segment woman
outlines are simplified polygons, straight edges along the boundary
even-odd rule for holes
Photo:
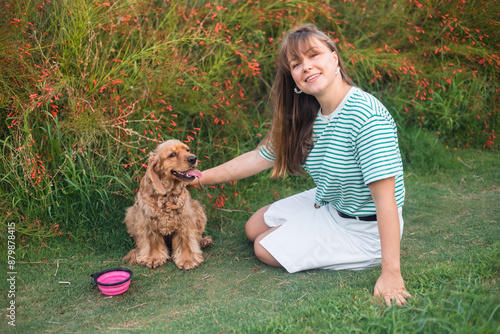
[[[355,87],[346,73],[345,67],[333,42],[311,23],[292,30],[283,41],[278,57],[278,68],[272,91],[274,114],[270,132],[257,149],[239,156],[219,166],[203,171],[200,185],[216,184],[245,178],[272,167],[272,177],[283,177],[287,174],[303,174],[302,168],[311,175],[318,187],[260,208],[245,225],[246,236],[253,242],[256,256],[267,265],[285,268],[290,273],[314,268],[339,270],[344,269],[358,270],[382,265],[382,272],[375,285],[374,295],[383,297],[389,306],[392,299],[399,305],[405,304],[410,294],[406,291],[400,270],[400,240],[403,228],[402,209],[404,197],[403,169],[399,150],[395,123],[386,109],[377,99]]]

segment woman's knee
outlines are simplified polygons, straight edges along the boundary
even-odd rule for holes
[[[268,265],[270,265],[276,267],[282,267],[282,265],[263,247],[260,243],[261,240],[271,232],[278,228],[279,227],[275,227],[270,229],[269,233],[267,232],[260,235],[255,239],[254,246],[254,252],[257,258],[262,262]]]
[[[265,224],[264,214],[268,209],[270,205],[268,205],[256,211],[250,218],[247,222],[245,226],[245,232],[247,237],[250,241],[254,242],[257,237],[264,232],[270,228]]]

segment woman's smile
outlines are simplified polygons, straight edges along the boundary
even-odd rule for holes
[[[321,74],[314,74],[314,75],[307,77],[305,81],[307,82],[311,82],[317,79]]]

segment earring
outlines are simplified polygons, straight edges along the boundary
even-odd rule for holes
[[[340,74],[340,67],[337,67],[337,69],[335,73],[336,75]]]
[[[296,87],[295,86],[294,91],[296,94],[301,94],[302,92],[302,90],[301,90]]]

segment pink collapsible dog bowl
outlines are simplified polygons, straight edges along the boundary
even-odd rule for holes
[[[133,274],[132,271],[126,268],[113,268],[98,272],[90,275],[94,280],[93,285],[97,285],[103,294],[112,296],[121,294],[128,290],[131,280]]]

